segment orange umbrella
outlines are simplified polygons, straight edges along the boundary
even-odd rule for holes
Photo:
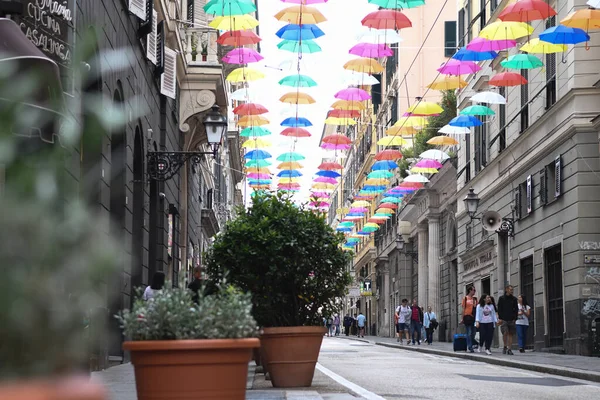
[[[527,79],[521,75],[517,73],[509,72],[505,72],[503,73],[499,73],[494,76],[489,80],[489,84],[495,86],[517,86],[528,83]]]
[[[365,73],[370,74],[378,73],[384,71],[384,67],[374,59],[370,58],[357,58],[359,59],[354,59],[344,64],[344,69]]]
[[[284,9],[279,12],[275,15],[275,18],[280,21],[284,21],[290,24],[300,25],[301,24],[305,25],[310,24],[316,24],[323,22],[327,20],[324,16],[319,10],[314,7],[303,5],[296,5]]]
[[[600,29],[600,10],[594,9],[580,9],[571,14],[564,19],[560,21],[561,25],[567,26],[573,28],[578,28],[586,31],[587,33],[590,30]]]
[[[402,154],[397,150],[388,149],[380,152],[376,154],[375,159],[378,161],[387,160],[394,161],[399,159],[402,158]]]
[[[351,139],[343,135],[339,134],[335,134],[324,137],[322,140],[325,143],[337,145],[341,145],[350,144],[352,143]]]
[[[308,137],[312,136],[310,132],[307,130],[303,128],[297,127],[290,127],[285,129],[280,133],[282,136],[293,137]]]
[[[238,126],[244,127],[268,125],[270,123],[269,120],[262,116],[258,115],[248,115],[240,118],[238,122]]]
[[[314,98],[308,94],[300,92],[289,92],[280,97],[279,101],[284,103],[297,104],[312,104],[316,102]]]
[[[442,135],[440,136],[436,136],[428,140],[427,143],[433,145],[451,145],[449,146],[455,145],[459,143],[458,141],[452,138],[447,136]]]
[[[288,160],[288,162],[284,162],[280,163],[277,167],[277,169],[282,170],[294,170],[303,168],[303,165],[297,162],[293,161],[289,162]]]
[[[386,135],[393,136],[412,136],[418,133],[419,132],[415,127],[409,126],[392,126],[386,130]]]
[[[246,103],[238,106],[233,109],[233,113],[237,115],[258,115],[267,113],[268,109],[263,106],[259,104],[253,103]]]
[[[353,101],[342,100],[338,100],[331,105],[331,108],[341,110],[363,110],[367,107],[361,102]]]

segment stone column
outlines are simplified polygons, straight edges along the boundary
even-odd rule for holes
[[[428,241],[428,233],[426,224],[419,224],[418,227],[418,296],[417,296],[419,305],[424,306],[428,300],[428,282],[429,278],[428,271],[428,250],[429,246]]]
[[[428,297],[427,304],[422,304],[425,311],[430,305],[436,313],[440,314],[440,284],[439,280],[440,272],[440,245],[439,241],[440,235],[440,225],[439,216],[435,215],[430,215],[428,218],[428,236],[429,240],[428,257]]]
[[[386,336],[388,336],[390,331],[390,321],[393,310],[391,310],[392,306],[390,302],[390,287],[389,264],[389,260],[386,258],[382,266],[383,280],[382,284],[383,288],[381,295],[384,296],[384,300],[385,310],[383,318],[384,319],[383,324],[379,332],[382,333]]]

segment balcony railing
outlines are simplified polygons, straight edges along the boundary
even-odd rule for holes
[[[219,46],[217,42],[218,36],[218,32],[204,28],[188,28],[182,28],[182,32],[181,36],[183,41],[184,57],[188,64],[194,66],[216,66],[220,65],[219,54]],[[203,53],[205,48],[206,54]]]

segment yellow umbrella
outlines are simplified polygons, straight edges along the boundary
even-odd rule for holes
[[[393,136],[412,136],[418,133],[417,129],[411,126],[392,126],[386,130],[386,135]]]
[[[277,167],[278,169],[283,170],[294,170],[304,168],[301,164],[295,161],[291,161],[293,162],[286,162],[280,163]]]
[[[331,105],[331,108],[339,110],[349,111],[356,110],[361,111],[359,110],[363,110],[367,107],[361,102],[353,101],[342,100],[338,100]]]
[[[306,93],[298,92],[288,92],[282,96],[279,100],[280,102],[294,104],[312,104],[316,102],[314,98]]]
[[[401,127],[405,127],[422,128],[428,125],[427,121],[425,117],[415,116],[410,116],[408,117],[400,117],[394,125],[395,126]]]
[[[371,206],[371,202],[366,201],[362,200],[358,200],[360,201],[356,201],[351,204],[351,207],[367,207]]]
[[[329,183],[319,182],[318,183],[314,183],[311,187],[315,189],[326,190],[333,190],[335,187],[335,185]]]
[[[433,137],[427,141],[428,144],[435,145],[450,145],[448,146],[456,145],[460,142],[448,136],[440,135],[442,136],[437,136]]]
[[[253,184],[255,185],[250,184],[249,186],[254,189],[261,190],[266,190],[270,189],[270,185],[268,184]]]
[[[300,25],[301,24],[305,25],[308,24],[316,24],[323,22],[327,20],[323,14],[319,10],[314,7],[307,6],[303,5],[296,5],[284,9],[279,12],[275,15],[275,18],[280,21],[284,21],[290,24]]]
[[[555,44],[543,41],[538,38],[535,38],[524,44],[520,49],[521,51],[534,54],[549,54],[563,52],[567,51],[568,48],[567,45],[559,44]]]
[[[249,14],[243,14],[245,15],[225,16],[219,16],[213,19],[209,24],[209,26],[217,30],[222,31],[232,31],[253,29],[259,25],[259,21]]]
[[[365,185],[370,185],[377,186],[386,185],[390,183],[391,182],[387,179],[379,178],[370,178],[365,181]]]
[[[407,144],[408,142],[404,139],[402,137],[396,136],[386,136],[377,141],[377,145],[384,146],[402,146]]]
[[[265,76],[262,72],[249,68],[241,67],[243,68],[238,68],[234,70],[227,76],[226,80],[235,83],[247,81],[253,81],[265,78]]]
[[[376,211],[376,213],[394,214],[395,213],[393,209],[384,207],[380,208],[379,207]]]
[[[426,116],[440,114],[443,112],[443,108],[436,103],[424,101],[419,101],[408,108],[407,111],[408,113],[415,114],[415,116]]]
[[[427,87],[433,90],[445,91],[446,90],[452,90],[466,87],[469,84],[460,77],[448,75],[440,75],[431,83]]]
[[[515,40],[532,34],[534,30],[533,27],[528,24],[523,22],[505,21],[497,21],[487,25],[479,34],[479,37],[490,40]]]
[[[281,177],[283,178],[279,178],[278,182],[281,183],[298,183],[300,178],[294,177]]]
[[[560,21],[560,24],[573,28],[578,28],[588,32],[592,30],[600,29],[600,10],[594,9],[580,9],[569,15],[564,19]]]
[[[359,59],[354,59],[344,64],[344,69],[365,73],[370,74],[378,73],[384,71],[384,67],[374,59],[370,58],[357,58]]]
[[[272,175],[272,174],[268,167],[250,167],[246,169],[246,173],[259,173]]]
[[[364,226],[364,227],[379,228],[379,225],[375,223],[366,223]]]
[[[439,172],[438,170],[434,168],[418,167],[414,167],[410,169],[411,172],[416,173],[423,173],[434,174]]]
[[[328,117],[324,122],[325,124],[330,125],[336,125],[343,126],[352,125],[356,125],[357,123],[354,119],[348,118],[344,118]]]
[[[247,115],[249,116],[244,116],[238,120],[238,121],[237,125],[241,127],[258,126],[267,125],[271,122],[270,121],[264,117],[259,115]]]
[[[245,141],[242,145],[242,147],[248,148],[252,148],[257,149],[265,147],[270,147],[272,143],[268,141],[263,139],[257,138],[255,139],[249,139]]]

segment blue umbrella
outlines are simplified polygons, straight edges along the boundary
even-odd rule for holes
[[[336,230],[342,232],[350,232],[354,229],[350,227],[337,227]]]
[[[471,127],[480,126],[484,123],[477,118],[473,116],[469,115],[459,115],[451,120],[449,123],[450,126],[463,127]]]
[[[398,167],[398,164],[392,161],[388,160],[381,160],[383,161],[378,161],[373,164],[372,169],[373,171],[380,170],[385,170],[394,169]]]
[[[361,189],[364,191],[384,191],[386,188],[386,186],[385,186],[366,185]]]
[[[273,182],[270,180],[252,179],[249,179],[248,182],[251,185],[263,185],[270,184]]]
[[[465,46],[456,53],[451,58],[461,61],[472,61],[476,62],[493,59],[497,57],[498,53],[493,51],[479,52],[468,50]]]
[[[258,160],[262,159],[271,158],[272,156],[271,154],[266,151],[258,149],[257,150],[253,150],[245,154],[244,158],[249,159]]]
[[[389,191],[385,193],[384,196],[389,197],[401,198],[404,197],[404,193],[401,193],[393,191]]]
[[[276,32],[276,35],[280,38],[286,40],[298,41],[303,40],[312,40],[320,37],[326,34],[316,25],[312,24],[302,25],[290,24],[283,27]]]
[[[308,127],[312,126],[312,124],[308,119],[301,117],[289,117],[282,121],[280,125],[282,126],[289,127]]]
[[[277,176],[280,177],[287,177],[291,178],[298,177],[302,176],[302,173],[296,170],[283,170],[279,172]]]
[[[318,176],[326,177],[331,178],[336,178],[341,176],[341,174],[335,171],[323,170],[324,171],[319,171],[315,174]]]
[[[539,39],[543,41],[555,44],[576,44],[589,41],[591,37],[583,30],[578,28],[574,28],[568,27],[562,25],[558,25],[547,29],[539,35]]]

